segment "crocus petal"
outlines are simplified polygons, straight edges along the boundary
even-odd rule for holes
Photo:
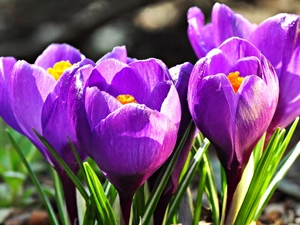
[[[21,128],[27,136],[32,137],[37,136],[33,133],[32,128],[33,128],[42,134],[41,119],[41,114],[43,105],[45,100],[48,95],[53,89],[56,83],[55,79],[47,73],[47,71],[35,65],[31,65],[24,61],[18,61],[15,65],[12,74],[12,109],[19,124]]]
[[[191,116],[188,107],[187,101],[187,97],[188,85],[191,72],[192,72],[193,66],[192,64],[187,62],[176,66],[169,69],[172,78],[179,96],[181,107],[182,114],[181,119],[179,131],[179,138],[184,133],[191,119]]]
[[[238,14],[236,14],[227,6],[223,4],[216,3],[213,7],[212,14],[212,23],[214,27],[214,34],[216,46],[218,46],[224,42],[226,40],[231,37],[238,37],[248,39],[250,35],[256,27],[256,25],[251,24],[249,21],[242,16]]]
[[[68,136],[72,143],[74,144],[81,159],[85,159],[86,155],[78,145],[76,135],[76,126],[72,124],[74,119],[69,115],[73,115],[73,109],[72,101],[69,101],[70,84],[73,77],[79,68],[91,62],[88,60],[84,60],[64,72],[61,77],[58,81],[53,92],[49,93],[42,110],[41,116],[43,135],[46,140],[52,145],[57,152],[65,161],[71,168],[75,168],[78,165],[73,155],[68,140]],[[93,70],[93,66],[88,66],[84,68],[89,71]]]
[[[14,66],[16,62],[16,59],[12,57],[1,57],[0,60],[0,111],[0,115],[6,123],[14,129],[21,133],[23,133],[22,132],[16,120],[13,112],[11,108],[11,90],[10,92],[11,87],[12,71]]]
[[[167,80],[171,80],[171,77],[169,73],[168,69],[165,64],[161,61],[157,59],[149,59],[145,60],[141,60],[130,63],[129,66],[138,74],[142,77],[149,87],[151,92],[157,84],[162,81]]]
[[[136,189],[160,166],[164,163],[171,153],[175,145],[176,140],[177,130],[173,123],[165,116],[142,105],[136,104],[126,104],[111,114],[105,119],[100,122],[93,132],[92,141],[93,153],[92,157],[106,174],[112,183],[121,191],[128,192],[128,187]],[[124,183],[124,177],[129,179]],[[123,177],[122,182],[117,178]]]
[[[127,51],[125,46],[116,46],[118,47],[112,48],[114,49],[110,52],[104,55],[96,64],[97,64],[102,60],[109,58],[113,58],[120,61],[120,62],[127,63]]]
[[[241,59],[241,58],[253,56],[259,58],[261,57],[261,53],[260,52],[253,44],[249,42],[244,39],[233,37],[231,38],[227,39],[223,44],[219,46],[219,49],[224,52],[229,56],[231,56],[227,58],[230,59],[233,66],[236,62],[236,61]]]
[[[166,116],[179,128],[180,121],[181,117],[181,110],[180,101],[177,90],[176,89],[172,81],[163,81],[165,82],[160,82],[153,90],[150,96],[149,95],[148,104],[145,105],[147,105],[152,109],[156,110],[160,112]]]
[[[236,71],[240,73],[239,75],[243,77],[250,75],[257,75],[259,71],[260,63],[259,65],[259,60],[257,57],[251,56],[250,57],[246,57],[238,60],[237,62],[231,70],[231,72],[236,72]]]
[[[300,20],[298,15],[286,14],[280,14],[269,18],[260,24],[250,37],[250,41],[261,51],[272,64],[276,70],[280,79],[282,73],[286,72],[287,67],[295,49],[300,44],[299,35],[299,28]]]
[[[284,75],[281,77],[279,85],[280,85],[280,94],[279,99],[278,106],[276,111],[271,125],[269,126],[272,131],[278,127],[287,127],[296,117],[300,115],[300,97],[299,93],[300,75],[299,70],[300,72],[300,45],[294,52],[287,70]]]
[[[240,164],[241,165],[245,165],[247,162],[254,146],[261,137],[266,130],[271,121],[276,108],[270,100],[271,99],[268,95],[268,87],[260,77],[256,76],[247,76],[244,80],[243,85],[240,87],[241,93],[239,97],[238,102],[235,122],[236,126],[236,149],[240,150],[236,152],[237,158]]]
[[[67,61],[67,60],[72,64],[76,63],[82,60],[84,57],[79,51],[79,50],[67,44],[51,44],[51,45],[47,47],[41,55],[36,59],[35,64],[45,69],[51,68],[53,67],[55,63],[62,61]]]
[[[188,10],[187,16],[188,22],[188,31],[187,29],[189,39],[195,53],[198,58],[200,58],[206,55],[208,51],[209,51],[215,47],[215,43],[213,38],[212,37],[213,33],[212,24],[207,24],[209,25],[204,26],[204,16],[201,10],[197,7],[193,7]]]
[[[232,89],[232,87],[225,75],[221,74],[213,76],[208,76],[201,80],[198,75],[200,71],[193,70],[190,78],[188,94],[188,103],[193,118],[197,126],[205,136],[210,137],[210,141],[218,148],[218,153],[219,157],[226,161],[222,164],[228,168],[229,168],[234,155],[235,129],[234,125],[236,109],[236,104],[237,100]]]
[[[85,105],[87,116],[89,120],[90,129],[92,130],[98,125],[101,120],[105,118],[111,113],[122,106],[122,105],[116,98],[112,96],[107,93],[100,90],[96,87],[86,88],[85,99]]]

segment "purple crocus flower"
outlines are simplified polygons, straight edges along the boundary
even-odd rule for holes
[[[188,24],[188,36],[191,44],[197,57],[199,58],[203,57],[212,49],[219,46],[221,44],[227,39],[234,36],[246,39],[248,39],[252,32],[256,27],[257,25],[251,23],[241,15],[233,12],[228,6],[219,3],[215,3],[212,10],[211,23],[205,25],[204,15],[201,10],[197,7],[193,7],[189,9],[187,14]]]
[[[299,65],[300,49],[300,44],[299,31],[300,23],[299,15],[287,14],[282,13],[269,18],[258,25],[252,24],[246,19],[240,15],[235,13],[228,7],[222,4],[216,3],[213,8],[212,13],[212,22],[204,26],[204,16],[200,9],[196,7],[190,8],[187,15],[189,24],[188,29],[188,35],[192,46],[198,58],[205,56],[211,49],[217,47],[228,38],[235,36],[246,39],[255,45],[266,57],[271,63],[275,69],[279,79],[280,92],[278,104],[274,117],[267,133],[268,140],[277,127],[287,127],[296,117],[300,115],[300,93],[298,87],[300,83],[300,69]]]
[[[181,116],[180,99],[167,68],[161,61],[156,59],[138,60],[131,60],[121,56],[126,53],[126,49],[115,48],[112,53],[103,57],[91,71],[79,70],[74,81],[74,99],[77,98],[78,108],[84,109],[86,116],[86,120],[78,117],[78,136],[87,137],[83,141],[88,148],[86,153],[94,159],[106,176],[119,192],[120,200],[124,223],[128,225],[132,198],[136,190],[167,160],[175,145]],[[90,143],[85,142],[88,138]]]
[[[287,14],[279,14],[269,18],[260,24],[252,34],[249,40],[264,54],[274,67],[277,73],[279,81],[280,91],[278,106],[271,124],[269,128],[269,132],[271,135],[278,126],[283,128],[289,125],[296,117],[300,115],[300,93],[299,89],[300,81],[300,36],[300,19],[299,15]]]
[[[21,133],[30,139],[33,144],[39,149],[48,162],[52,164],[60,176],[62,181],[70,218],[73,224],[77,216],[77,208],[74,202],[76,198],[75,187],[56,160],[50,155],[48,151],[35,134],[33,128],[45,138],[74,172],[76,174],[80,166],[78,166],[68,141],[67,136],[73,142],[82,160],[86,158],[86,152],[78,145],[72,120],[69,116],[72,104],[68,100],[68,93],[70,81],[77,70],[81,67],[87,64],[95,64],[90,60],[86,59],[78,50],[66,44],[52,44],[37,58],[36,62],[32,65],[24,61],[16,61],[11,58],[2,58],[1,60],[3,67],[1,77],[6,77],[1,82],[0,90],[3,93],[1,99],[2,106],[0,110],[0,114],[7,123]]]
[[[234,192],[239,181],[244,168],[248,161],[253,148],[263,134],[267,129],[272,119],[277,105],[279,92],[278,81],[276,73],[274,69],[267,60],[254,45],[245,40],[237,38],[230,38],[219,47],[211,51],[197,62],[192,72],[189,83],[188,96],[188,102],[192,117],[200,131],[209,139],[216,149],[218,157],[227,175],[228,193],[228,209]]]

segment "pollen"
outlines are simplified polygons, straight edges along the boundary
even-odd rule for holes
[[[72,66],[72,65],[68,60],[66,61],[61,61],[54,64],[53,68],[51,68],[51,67],[47,69],[48,73],[49,73],[56,79],[54,80],[58,80],[62,74],[65,70]]]
[[[123,94],[119,95],[115,98],[124,105],[124,104],[133,103],[137,103],[137,102],[132,95],[126,94]]]
[[[240,77],[240,75],[239,77],[240,73],[236,71],[237,72],[233,72],[229,73],[227,77],[231,84],[233,88],[235,93],[237,93],[238,90],[240,86],[241,85],[244,78],[245,77]]]

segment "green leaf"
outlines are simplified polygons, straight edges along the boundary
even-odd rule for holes
[[[61,182],[59,177],[57,173],[54,169],[55,168],[50,167],[50,169],[52,176],[53,183],[55,191],[55,195],[56,203],[58,210],[60,218],[60,221],[62,225],[67,225],[69,224],[68,217],[65,204],[63,191]]]
[[[285,151],[287,146],[290,141],[299,120],[298,117],[294,122],[285,138],[284,137],[285,133],[285,129],[280,130],[279,128],[276,130],[268,144],[268,145],[258,163],[256,168],[250,185],[243,203],[236,220],[235,225],[245,224],[246,225],[250,224],[255,218],[255,216],[261,201],[273,177],[277,167]]]
[[[181,140],[177,143],[173,152],[165,164],[163,165],[162,170],[158,177],[157,181],[154,186],[152,193],[150,195],[149,199],[146,204],[145,211],[142,217],[142,223],[143,225],[147,225],[149,222],[154,211],[156,207],[160,197],[163,192],[166,185],[171,175],[171,174],[183,147],[187,139],[191,133],[195,128],[195,124],[191,121]]]
[[[32,170],[24,155],[19,147],[9,132],[7,131],[9,138],[14,147],[18,153],[20,157],[27,169],[30,177],[31,177],[32,181],[37,189],[37,190],[39,194],[48,213],[49,218],[52,225],[59,225],[59,224],[54,211],[49,200],[45,194],[35,174]]]
[[[261,200],[255,215],[254,220],[257,220],[261,214],[265,207],[277,188],[280,182],[293,164],[300,155],[300,142],[298,142],[294,148],[283,158],[277,168],[275,174],[270,183]]]
[[[169,209],[169,213],[167,219],[168,223],[171,223],[172,218],[175,214],[179,207],[180,202],[181,202],[183,197],[195,174],[199,167],[203,154],[207,149],[209,147],[210,143],[207,138],[206,140],[205,138],[203,146],[200,147],[196,153],[189,168],[181,182],[179,183],[178,188],[170,204]]]
[[[88,185],[91,191],[91,193],[94,197],[95,201],[99,214],[100,217],[104,225],[116,225],[116,219],[111,206],[107,198],[106,198],[104,190],[96,174],[87,162],[84,162],[83,164],[85,171],[87,177]]]
[[[89,196],[85,189],[77,177],[72,171],[69,167],[48,142],[45,138],[43,138],[34,128],[33,130],[38,137],[48,150],[57,161],[62,167],[70,178],[79,191],[86,201],[88,201],[89,197]]]
[[[215,225],[219,225],[220,221],[220,214],[219,201],[217,189],[215,181],[214,173],[212,168],[211,161],[209,157],[208,152],[206,151],[203,156],[204,167],[205,166],[206,167],[207,175],[205,189],[209,202],[212,213],[212,217],[213,223]]]
[[[197,192],[197,196],[194,211],[193,221],[193,225],[199,225],[201,215],[202,207],[202,201],[203,193],[205,188],[206,178],[207,175],[205,174],[207,173],[206,168],[203,163],[203,160],[201,160],[201,163],[199,167],[200,175],[198,187]]]

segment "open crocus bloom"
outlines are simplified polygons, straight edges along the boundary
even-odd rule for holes
[[[77,102],[77,116],[77,131],[78,139],[82,141],[83,145],[88,146],[87,151],[88,155],[95,160],[99,167],[110,181],[119,191],[124,220],[128,222],[132,196],[135,192],[169,157],[175,145],[181,117],[181,109],[179,96],[167,68],[161,61],[156,59],[138,60],[132,60],[121,56],[127,53],[119,47],[98,61],[95,67],[90,66],[81,68],[73,81],[74,90],[73,94],[74,102]],[[85,118],[78,116],[85,114]]]
[[[76,49],[66,44],[52,44],[39,56],[33,65],[23,61],[17,61],[12,58],[1,58],[1,63],[2,67],[1,74],[1,104],[0,115],[8,124],[27,137],[34,143],[48,161],[60,172],[61,168],[51,156],[32,130],[34,129],[42,135],[48,141],[74,172],[79,169],[68,142],[67,135],[77,147],[77,141],[75,137],[73,127],[68,114],[67,91],[69,87],[66,81],[71,79],[77,69],[86,64],[94,63],[86,58]],[[79,154],[82,159],[85,159],[86,155],[82,148],[77,148]]]
[[[78,127],[82,127],[78,131],[81,136],[90,134],[91,143],[85,143],[88,147],[87,153],[96,161],[100,168],[117,188],[121,192],[133,194],[140,185],[159,167],[164,163],[171,153],[175,144],[181,115],[180,102],[178,94],[169,74],[168,70],[161,61],[154,59],[150,59],[141,61],[137,61],[127,64],[113,58],[103,58],[92,71],[81,69],[74,83],[78,88],[80,78],[85,84],[83,100],[86,116],[86,121],[82,120],[78,123]],[[81,90],[77,89],[79,93],[74,93],[77,97]],[[78,99],[78,104],[81,105],[80,99]],[[88,77],[86,82],[84,77]],[[85,125],[87,120],[88,126]]]
[[[245,40],[237,38],[231,38],[226,41],[218,48],[214,49],[198,61],[193,69],[189,83],[188,96],[188,103],[191,114],[198,128],[212,143],[216,149],[220,161],[225,170],[227,177],[229,202],[240,179],[243,170],[248,161],[253,148],[263,134],[267,129],[273,117],[277,104],[279,91],[277,75],[274,69],[262,54],[249,42]]]
[[[212,10],[211,23],[205,25],[204,15],[198,7],[194,7],[190,8],[187,14],[188,24],[188,35],[189,39],[194,51],[198,58],[204,57],[210,50],[220,45],[227,39],[234,36],[246,39],[248,39],[251,34],[257,25],[251,23],[241,15],[233,12],[228,6],[219,3],[215,3]]]
[[[223,4],[216,3],[213,8],[212,13],[212,22],[204,26],[204,16],[200,9],[196,7],[190,8],[187,15],[188,19],[188,35],[192,46],[198,58],[205,56],[209,50],[219,46],[226,39],[234,36],[243,38],[254,44],[266,57],[271,63],[275,69],[279,79],[280,92],[278,104],[273,120],[268,129],[268,137],[272,134],[277,127],[287,127],[296,117],[300,115],[300,94],[299,90],[300,78],[300,69],[299,65],[300,55],[300,46],[299,29],[300,19],[299,15],[282,13],[269,18],[258,25],[252,24],[246,19],[240,15],[233,12],[230,8]]]

